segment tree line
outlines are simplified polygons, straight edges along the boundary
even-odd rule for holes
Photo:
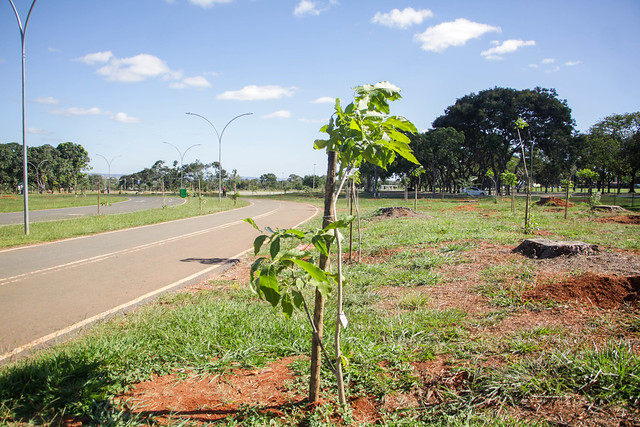
[[[567,101],[559,99],[555,89],[538,88],[521,90],[496,87],[461,97],[432,123],[432,129],[409,135],[413,152],[421,165],[417,165],[400,158],[384,169],[368,164],[360,166],[360,179],[367,190],[374,192],[379,181],[399,176],[411,187],[426,191],[456,192],[462,187],[472,185],[488,189],[501,188],[501,175],[506,172],[517,174],[519,185],[524,183],[525,161],[536,184],[546,189],[559,186],[562,180],[574,181],[581,176],[589,176],[599,191],[634,191],[640,164],[640,112],[613,114],[600,120],[585,133],[577,132]],[[171,166],[158,159],[151,167],[132,174],[122,176],[110,186],[122,190],[158,190],[176,191],[182,182],[184,187],[197,188],[199,182],[204,191],[216,191],[221,173],[223,184],[228,190],[299,190],[323,187],[325,177],[309,175],[303,177],[294,174],[278,179],[274,173],[265,173],[258,178],[242,179],[235,168],[229,173],[214,162],[208,164],[198,161],[180,166],[176,160]],[[81,145],[69,141],[55,146],[28,147],[30,191],[47,191],[77,188],[98,188],[101,177],[88,175],[90,157]],[[21,145],[17,143],[0,144],[0,190],[12,192],[21,192],[22,172]],[[520,119],[527,125],[519,135],[516,122]]]
[[[520,187],[524,182],[525,161],[536,185],[546,189],[560,186],[562,180],[568,179],[573,182],[580,176],[593,176],[578,171],[591,171],[596,178],[593,183],[599,191],[621,191],[624,187],[633,193],[640,164],[640,112],[611,115],[600,120],[585,133],[577,132],[567,101],[558,99],[556,90],[539,88],[531,90],[518,90],[506,88],[495,88],[467,95],[459,99],[433,122],[433,128],[423,133],[411,135],[412,147],[421,166],[400,160],[385,171],[369,170],[366,174],[368,182],[377,174],[383,178],[394,175],[408,178],[412,186],[419,185],[425,190],[454,192],[461,187],[471,185],[492,189],[495,183],[499,189],[502,174],[508,172],[517,174]],[[517,120],[523,120],[527,126],[518,134]],[[416,170],[423,167],[423,175],[419,178]]]

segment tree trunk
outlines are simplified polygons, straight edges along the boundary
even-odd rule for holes
[[[325,299],[317,289],[315,293],[314,318],[314,323],[318,332],[312,336],[311,367],[311,374],[309,388],[309,402],[318,402],[320,395],[321,360],[322,356],[321,343],[323,333],[324,313]],[[326,177],[323,222],[323,228],[335,221],[335,212],[333,207],[337,162],[337,152],[329,152],[328,156],[327,179]],[[322,270],[327,271],[329,267],[329,256],[320,255],[319,266]],[[329,250],[329,244],[327,244]]]

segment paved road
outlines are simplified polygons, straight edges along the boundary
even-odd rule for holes
[[[43,244],[0,251],[0,362],[27,354],[31,349],[62,338],[95,321],[139,304],[164,292],[199,281],[211,276],[250,249],[257,231],[241,220],[250,216],[263,228],[267,226],[285,228],[295,226],[313,217],[319,211],[311,205],[271,200],[252,200],[252,205],[235,210],[148,226]]]
[[[29,210],[29,222],[35,222],[52,221],[75,218],[85,216],[97,215],[97,205],[55,209],[39,210]],[[162,208],[162,197],[156,196],[131,196],[129,200],[121,202],[114,203],[110,206],[100,206],[100,214],[105,215],[131,212],[158,208]],[[0,213],[0,225],[24,224],[24,211],[18,212]],[[183,204],[185,200],[178,197],[166,197],[165,202],[167,206],[172,206]]]

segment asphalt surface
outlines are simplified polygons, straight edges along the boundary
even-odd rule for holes
[[[55,242],[0,251],[0,363],[27,355],[34,349],[63,339],[96,321],[127,310],[166,292],[201,281],[222,271],[252,247],[252,242],[259,233],[242,219],[252,217],[260,227],[285,228],[293,227],[313,217],[319,211],[315,207],[299,203],[253,199],[250,206],[229,211],[159,224]]]
[[[29,223],[36,222],[52,221],[97,215],[97,205],[43,210],[29,210]],[[163,206],[162,197],[156,196],[131,196],[129,200],[120,202],[114,203],[109,206],[100,206],[100,214],[104,215],[124,213],[159,208]],[[19,212],[0,213],[0,226],[5,225],[24,224],[24,211]],[[174,206],[185,203],[184,199],[174,196],[165,198],[165,204],[168,206]]]

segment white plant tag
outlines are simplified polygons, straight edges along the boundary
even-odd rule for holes
[[[341,324],[344,329],[346,329],[348,324],[348,320],[347,317],[343,311],[341,314],[340,312],[339,319]]]

